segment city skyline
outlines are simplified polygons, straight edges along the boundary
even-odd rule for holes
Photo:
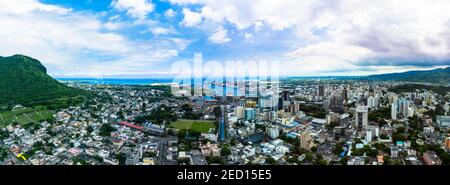
[[[450,39],[447,35],[450,24],[449,2],[436,0],[432,2],[416,0],[407,2],[399,1],[297,1],[229,1],[225,2],[196,0],[125,0],[85,1],[26,0],[10,1],[0,0],[0,22],[6,29],[0,30],[0,37],[4,43],[0,46],[0,56],[8,56],[16,54],[24,54],[40,60],[47,68],[50,75],[54,77],[106,77],[149,78],[153,77],[174,76],[171,72],[171,66],[178,61],[192,63],[195,53],[202,53],[205,61],[217,61],[222,64],[228,61],[278,61],[280,65],[280,76],[359,76],[416,70],[426,70],[450,66]]]

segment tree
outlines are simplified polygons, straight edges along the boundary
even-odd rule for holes
[[[233,146],[235,146],[237,143],[237,139],[236,138],[232,138],[230,141],[230,145]]]
[[[223,146],[222,144],[221,152],[221,156],[227,156],[231,154],[231,150],[230,150],[228,145],[224,144]]]
[[[384,163],[382,164],[387,165],[391,164],[391,160],[390,157],[386,156],[384,156],[383,159]]]
[[[120,166],[121,165],[125,164],[126,158],[125,154],[121,153],[117,154],[116,153],[115,157],[119,162]]]
[[[341,165],[347,165],[348,160],[345,156],[344,158],[341,158],[340,161],[339,161]]]
[[[95,155],[94,158],[96,160],[99,162],[103,162],[105,160],[103,158],[97,155]]]
[[[177,161],[178,164],[181,165],[190,165],[190,159],[186,157],[182,158],[179,158]]]
[[[315,151],[316,153],[318,149],[315,145],[314,147],[311,147],[311,151],[315,153]]]
[[[308,161],[313,161],[314,157],[311,153],[307,153],[305,159]]]
[[[95,130],[94,129],[90,124],[87,128],[87,132],[90,133],[91,133]]]
[[[116,131],[116,129],[110,124],[103,124],[101,128],[100,127],[100,131],[99,135],[105,137],[109,136],[112,134],[110,133]]]
[[[333,150],[333,153],[336,155],[340,155],[343,151],[344,153],[343,143],[339,142],[339,144],[338,142]]]
[[[276,163],[275,159],[271,158],[273,157],[269,157],[267,158],[266,159],[266,163],[271,165],[275,165]]]

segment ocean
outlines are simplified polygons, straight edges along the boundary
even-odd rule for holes
[[[108,78],[56,78],[57,80],[65,82],[71,81],[88,84],[98,84],[119,85],[143,85],[162,84],[168,84],[173,82],[173,79],[128,79]]]

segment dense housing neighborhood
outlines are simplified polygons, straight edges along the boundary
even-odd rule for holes
[[[449,128],[450,124],[449,107],[450,98],[448,93],[434,90],[432,85],[395,82],[347,80],[330,80],[284,79],[275,94],[250,96],[231,96],[215,94],[202,96],[181,96],[172,92],[170,86],[146,86],[91,84],[75,82],[64,82],[70,86],[92,92],[94,96],[79,104],[49,112],[48,116],[29,122],[12,118],[10,124],[4,120],[9,115],[25,117],[41,112],[36,107],[14,106],[9,112],[0,114],[3,120],[0,132],[0,164],[9,165],[184,165],[233,164],[243,165],[250,164],[327,165],[441,165],[450,163],[449,149],[450,145]]]

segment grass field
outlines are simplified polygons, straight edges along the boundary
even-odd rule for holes
[[[1,112],[0,115],[0,128],[8,125],[13,123],[14,122],[18,122],[19,125],[22,125],[27,124],[31,122],[35,122],[37,123],[42,121],[53,117],[54,112],[49,110],[36,110],[32,108],[26,108],[24,109],[15,111]]]
[[[187,120],[178,120],[170,125],[169,127],[179,129],[192,129],[199,132],[203,133],[207,133],[208,132],[210,128],[214,128],[214,122],[210,121],[205,121]]]

